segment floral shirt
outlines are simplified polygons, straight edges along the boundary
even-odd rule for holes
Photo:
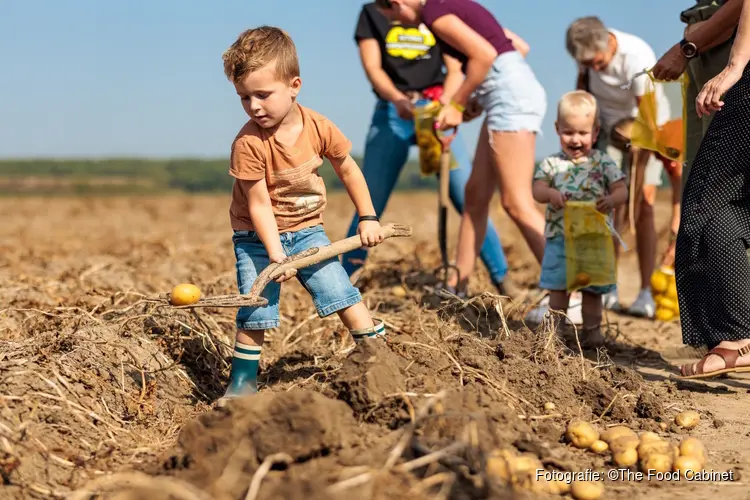
[[[566,200],[583,201],[592,201],[609,194],[611,185],[617,181],[625,179],[624,173],[613,159],[607,154],[597,150],[592,150],[588,156],[575,161],[567,157],[565,153],[559,152],[544,159],[536,169],[533,180],[545,180],[550,187],[560,191]],[[564,235],[564,210],[555,208],[549,203],[546,212],[545,236],[549,238]],[[609,217],[612,222],[612,213]]]

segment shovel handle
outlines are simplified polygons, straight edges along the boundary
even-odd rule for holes
[[[290,256],[281,263],[272,263],[261,272],[254,282],[248,295],[258,297],[269,282],[284,274],[287,270],[305,268],[331,258],[362,247],[360,235],[355,235],[348,238],[337,241],[327,246],[312,248]],[[395,237],[411,237],[412,231],[410,225],[392,223],[383,226],[384,239]]]

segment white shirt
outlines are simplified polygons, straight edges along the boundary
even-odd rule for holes
[[[658,61],[652,48],[642,38],[610,28],[609,32],[616,37],[618,44],[617,50],[607,68],[600,72],[589,70],[589,84],[591,93],[595,96],[599,104],[603,132],[609,134],[615,123],[624,118],[637,116],[638,112],[636,97],[641,97],[653,89],[649,76],[644,74],[635,79],[629,89],[622,89],[621,85],[627,85],[636,74],[646,69],[651,69]],[[663,88],[662,84],[656,83],[657,124],[661,125],[670,120],[670,105]]]

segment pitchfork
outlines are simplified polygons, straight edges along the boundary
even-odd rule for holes
[[[438,209],[438,234],[442,263],[441,267],[435,272],[438,277],[442,275],[443,279],[443,286],[448,282],[448,274],[450,270],[454,271],[458,280],[460,281],[460,273],[458,269],[455,265],[449,263],[447,248],[447,208],[449,201],[449,186],[451,153],[450,148],[450,144],[457,134],[457,128],[454,126],[452,134],[448,135],[437,128],[434,128],[435,134],[441,145],[440,167],[439,174]]]
[[[157,302],[178,309],[185,309],[203,307],[230,308],[247,306],[248,307],[257,307],[266,305],[268,300],[260,296],[268,283],[292,269],[301,269],[356,249],[362,246],[360,236],[356,235],[337,241],[327,246],[311,248],[288,257],[281,263],[272,263],[259,273],[247,295],[223,295],[201,298],[194,304],[174,306],[170,304],[169,293],[147,299],[151,302]],[[392,223],[383,226],[384,239],[395,237],[411,237],[412,231],[410,225]]]

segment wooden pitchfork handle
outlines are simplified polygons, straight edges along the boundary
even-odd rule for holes
[[[457,128],[453,127],[453,133],[449,135],[441,133],[441,131],[435,129],[435,134],[441,145],[440,167],[439,174],[439,185],[438,208],[439,212],[438,223],[438,235],[443,267],[448,267],[447,244],[447,208],[449,201],[450,169],[450,161],[451,157],[450,144],[457,134]]]
[[[267,300],[260,296],[262,292],[268,284],[289,270],[305,268],[331,258],[362,247],[360,235],[356,235],[335,242],[327,246],[311,248],[288,257],[282,263],[273,263],[266,267],[257,277],[247,295],[227,295],[202,298],[197,303],[183,306],[171,306],[177,309],[182,309],[198,307],[227,307],[260,306],[267,304]],[[412,235],[412,229],[409,225],[393,223],[383,226],[384,240],[393,237],[407,237]]]

